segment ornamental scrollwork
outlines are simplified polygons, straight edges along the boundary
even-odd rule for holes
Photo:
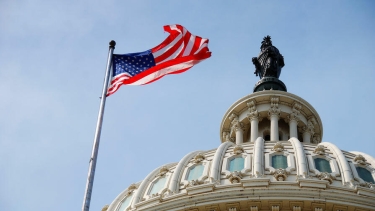
[[[129,195],[135,191],[133,190],[136,190],[138,188],[136,184],[131,184],[127,189],[127,195]]]
[[[230,133],[228,131],[224,131],[222,135],[224,142],[233,142],[233,140],[230,136]]]
[[[300,113],[301,108],[302,108],[301,104],[300,104],[296,102],[293,104],[292,111],[288,116],[289,121],[294,120],[298,122],[299,118],[298,117]]]
[[[366,161],[368,161],[361,155],[359,154],[355,156],[354,161],[355,162],[361,165],[366,165]]]
[[[333,181],[333,179],[334,179],[330,173],[326,172],[322,172],[318,175],[317,175],[320,180],[325,180],[329,182],[331,185]]]
[[[279,168],[280,169],[276,169],[274,175],[273,175],[277,181],[285,181],[287,177],[287,171],[285,169]]]
[[[203,153],[199,153],[194,157],[193,162],[195,163],[199,163],[206,159],[205,155]]]
[[[318,145],[314,150],[313,152],[316,154],[320,155],[324,155],[325,153],[325,147],[322,145]]]
[[[280,152],[284,151],[284,146],[281,142],[277,142],[273,147],[272,151],[273,149],[273,151]]]
[[[315,134],[315,126],[313,126],[317,124],[317,123],[316,119],[313,117],[312,117],[306,122],[308,123],[304,126],[303,127],[303,131],[306,132],[310,133],[311,137],[312,136]]]
[[[160,169],[158,174],[157,175],[157,176],[161,177],[159,176],[163,176],[167,173],[170,172],[170,171],[167,166],[162,166],[164,167],[160,167],[162,168]]]
[[[242,146],[238,145],[236,145],[233,149],[233,154],[238,155],[243,153],[244,152],[244,148]]]
[[[272,97],[270,98],[271,104],[271,106],[268,113],[269,116],[274,116],[272,115],[280,116],[281,109],[278,107],[279,103],[279,97]]]
[[[240,183],[241,179],[242,179],[243,175],[240,171],[234,171],[232,172],[226,176],[227,180],[228,178],[229,180],[232,184],[236,183]]]
[[[229,120],[231,121],[231,132],[239,130],[243,130],[244,126],[243,127],[243,123],[240,122],[239,119],[238,115],[237,115],[233,113],[229,116]]]
[[[247,116],[250,121],[253,120],[258,120],[260,116],[260,115],[257,110],[256,107],[256,102],[253,100],[251,100],[251,101],[247,103],[249,114],[248,112]]]

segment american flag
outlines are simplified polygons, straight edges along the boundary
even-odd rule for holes
[[[170,34],[161,44],[149,50],[142,52],[126,54],[114,54],[112,62],[112,80],[107,92],[107,96],[111,95],[119,89],[121,85],[142,85],[150,83],[159,79],[165,75],[182,73],[201,61],[210,57],[211,53],[208,48],[208,39],[206,39],[193,35],[182,26],[180,25],[169,25],[164,26],[164,30]]]

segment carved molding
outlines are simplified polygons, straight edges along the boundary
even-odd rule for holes
[[[315,133],[315,129],[314,125],[318,124],[317,123],[316,119],[314,117],[310,117],[307,122],[307,125],[303,126],[302,130],[304,131],[302,132],[306,132],[310,133],[310,134],[312,137]]]
[[[293,104],[292,111],[287,117],[289,121],[294,120],[298,122],[299,121],[299,117],[298,117],[300,113],[301,108],[302,108],[301,104],[300,104],[296,102]]]
[[[231,122],[231,134],[233,131],[242,130],[244,129],[243,123],[240,122],[238,117],[239,116],[233,113],[229,116],[229,118]]]
[[[312,143],[317,144],[321,142],[320,135],[321,134],[315,134],[312,140]]]
[[[359,154],[355,156],[354,161],[355,162],[361,165],[367,165],[366,162],[367,160],[360,154]]]
[[[170,172],[169,168],[166,166],[165,166],[161,167],[161,169],[159,171],[158,176],[157,174],[158,177],[163,176],[167,173]]]
[[[274,175],[273,175],[276,179],[278,181],[285,181],[287,177],[287,171],[285,169],[279,168],[280,169],[276,169]]]
[[[233,142],[233,140],[230,136],[230,133],[228,131],[224,131],[222,135],[224,141],[227,142]]]
[[[269,110],[268,115],[271,116],[275,116],[279,117],[280,115],[281,110],[282,109],[278,108],[279,101],[279,97],[272,97],[270,98],[271,104],[271,108]]]
[[[251,101],[247,103],[249,114],[248,112],[247,116],[250,121],[255,120],[259,120],[260,115],[257,110],[256,107],[256,102],[253,100],[251,100]]]
[[[193,162],[195,163],[199,163],[206,159],[205,155],[203,153],[199,153],[194,157]]]
[[[330,173],[324,172],[322,172],[318,175],[317,175],[320,180],[325,180],[329,182],[331,185],[333,181],[333,179],[334,179]]]
[[[234,171],[232,172],[226,176],[227,180],[228,178],[229,180],[232,184],[236,183],[240,183],[241,179],[242,179],[243,175],[240,171]]]
[[[273,147],[272,151],[273,149],[273,151],[280,152],[284,151],[284,146],[281,142],[277,142]]]
[[[102,209],[101,211],[107,211],[109,207],[109,205],[105,205]]]
[[[238,154],[242,154],[244,152],[244,148],[242,146],[238,145],[236,145],[233,149],[233,154],[238,155]]]
[[[313,152],[316,154],[321,155],[325,155],[326,151],[325,153],[325,147],[322,145],[318,145],[314,150]]]

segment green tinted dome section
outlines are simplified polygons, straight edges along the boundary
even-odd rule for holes
[[[235,158],[231,160],[230,159],[229,166],[229,170],[230,172],[237,171],[241,171],[244,167],[244,158],[240,157],[236,157],[238,158]]]
[[[204,168],[204,166],[200,164],[201,165],[192,166],[194,167],[190,168],[187,179],[188,181],[195,180],[202,176]]]
[[[357,172],[360,178],[367,182],[375,184],[374,178],[373,177],[371,173],[371,172],[364,168],[360,167],[356,167]]]
[[[287,162],[287,157],[283,155],[276,155],[272,156],[272,167],[276,169],[282,168],[280,169],[286,169],[288,167]]]
[[[314,161],[316,169],[320,171],[321,172],[323,172],[332,173],[332,172],[329,161],[326,160],[321,158],[315,158]]]

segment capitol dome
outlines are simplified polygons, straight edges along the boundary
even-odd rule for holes
[[[181,160],[175,163],[166,164],[151,171],[142,181],[132,184],[115,198],[113,202],[102,210],[113,211],[166,211],[259,211],[263,210],[278,211],[286,210],[299,211],[354,211],[375,210],[375,159],[371,156],[361,152],[349,152],[341,150],[332,143],[322,142],[323,132],[323,125],[318,113],[309,103],[300,97],[286,91],[285,85],[277,79],[280,73],[271,80],[264,80],[269,76],[261,78],[262,83],[257,83],[253,93],[242,98],[229,107],[222,120],[220,127],[220,138],[218,148],[206,151],[196,151],[183,156]]]

